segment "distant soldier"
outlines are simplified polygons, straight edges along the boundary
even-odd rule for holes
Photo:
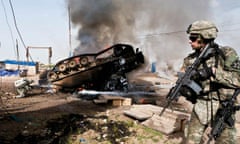
[[[240,87],[239,79],[234,76],[233,72],[224,70],[224,56],[221,50],[220,51],[221,47],[217,45],[214,41],[217,36],[218,29],[212,22],[201,20],[193,23],[189,26],[187,30],[187,34],[189,34],[189,43],[194,51],[185,58],[181,70],[184,72],[188,67],[192,65],[195,59],[200,55],[204,48],[208,47],[207,56],[204,61],[195,72],[191,77],[195,81],[203,88],[201,95],[195,95],[187,90],[182,90],[181,94],[185,96],[187,100],[191,101],[194,105],[192,114],[190,122],[188,126],[185,131],[186,143],[190,144],[193,143],[193,144],[206,143],[206,138],[210,135],[203,136],[209,126],[211,127],[213,123],[217,109],[221,106],[221,102],[232,96],[236,88]],[[235,131],[237,130],[233,127],[227,127],[216,140],[212,139],[210,143],[225,144],[235,144],[236,142]],[[234,117],[234,115],[231,116]]]

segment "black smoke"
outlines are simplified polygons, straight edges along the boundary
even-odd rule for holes
[[[144,52],[149,57],[150,61],[160,61],[164,63],[174,58],[175,59],[182,57],[186,51],[190,50],[190,48],[186,48],[187,44],[187,37],[185,31],[189,24],[196,20],[203,19],[211,19],[210,1],[208,0],[197,1],[191,0],[68,0],[68,6],[70,6],[72,23],[79,28],[77,39],[79,40],[79,44],[74,52],[76,54],[88,52],[96,52],[106,47],[116,43],[130,43],[141,47]]]

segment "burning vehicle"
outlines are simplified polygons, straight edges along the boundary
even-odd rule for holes
[[[82,54],[74,56],[64,59],[60,61],[49,71],[48,76],[48,81],[57,86],[62,90],[67,91],[73,91],[80,88],[83,89],[99,90],[104,91],[115,91],[113,90],[122,91],[128,91],[128,81],[125,74],[137,68],[144,63],[144,56],[141,51],[137,48],[135,52],[134,48],[130,45],[126,44],[116,44],[112,46],[97,53],[92,53]]]

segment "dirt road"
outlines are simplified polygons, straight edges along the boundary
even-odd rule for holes
[[[124,115],[122,111],[127,110],[131,107],[129,106],[114,107],[108,104],[97,105],[90,101],[82,100],[73,96],[71,93],[46,93],[46,89],[36,89],[30,92],[28,96],[23,98],[15,98],[16,92],[12,82],[18,78],[2,78],[1,83],[1,88],[0,93],[1,97],[0,110],[0,144],[25,143],[45,144],[62,143],[76,144],[83,143],[99,144],[119,143],[123,144],[142,143],[150,143],[154,144],[165,143],[175,143],[173,144],[181,143],[182,139],[182,133],[178,133],[168,136],[165,135],[159,132],[143,126],[137,121]]]

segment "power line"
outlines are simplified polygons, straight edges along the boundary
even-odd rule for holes
[[[180,33],[184,33],[183,32],[185,33],[187,31],[181,30],[177,31],[165,32],[162,32],[150,34],[142,35],[138,37],[143,38],[145,38],[154,37],[168,35],[172,35]],[[240,28],[233,28],[231,29],[221,29],[220,33],[225,32],[235,32],[240,30]],[[226,25],[221,25],[224,26],[228,26]],[[238,24],[233,24],[236,25]]]
[[[11,0],[9,0],[9,3],[12,11],[14,22],[15,27],[19,36],[22,43],[26,51],[27,51],[27,46],[26,46],[21,34],[17,26],[17,24],[14,10]],[[29,53],[29,56],[31,60],[32,62],[33,60],[32,58]]]
[[[185,30],[180,30],[176,31],[165,32],[161,32],[150,34],[149,34],[138,36],[141,38],[155,37],[157,36],[172,35],[180,33],[184,33],[187,31]],[[220,32],[230,32],[235,31],[233,32],[240,30],[240,28],[234,28],[230,29],[221,29]],[[240,23],[232,23],[230,24],[222,24],[218,27],[227,27],[234,26],[238,26]]]
[[[187,31],[180,30],[178,31],[164,32],[155,33],[151,34],[149,34],[138,36],[141,38],[147,38],[160,36],[167,35],[171,35],[185,32]]]
[[[3,8],[6,21],[7,24],[9,29],[12,41],[13,45],[14,52],[16,57],[17,57],[17,53],[16,52],[14,39],[12,30],[10,24],[9,24],[6,10],[3,0],[1,0],[1,3]]]

